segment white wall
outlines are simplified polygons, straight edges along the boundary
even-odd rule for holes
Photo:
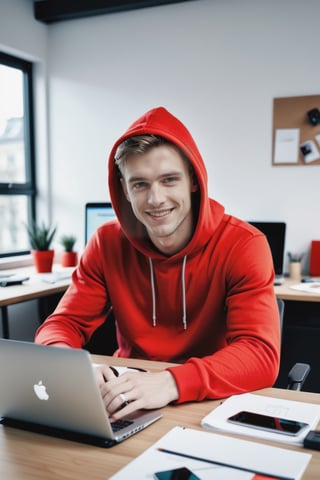
[[[33,20],[32,0],[5,0],[6,7],[0,6],[0,43],[42,59],[42,67],[48,61],[49,138],[40,133],[38,120],[38,144],[42,142],[42,155],[38,156],[38,165],[42,172],[40,176],[40,206],[51,204],[46,201],[52,187],[52,214],[59,227],[59,234],[73,232],[79,237],[78,248],[83,246],[83,214],[85,201],[101,201],[108,199],[106,158],[113,142],[143,111],[163,104],[187,125],[197,141],[208,168],[210,195],[225,205],[228,212],[246,219],[287,221],[287,250],[299,252],[309,250],[310,240],[320,238],[320,211],[319,166],[271,167],[273,97],[319,95],[318,26],[320,15],[319,0],[201,0],[59,23],[47,26]],[[10,28],[2,31],[2,9],[7,9]],[[48,143],[52,182],[47,183],[48,168],[45,149]]]
[[[54,216],[62,231],[72,229],[83,239],[83,206],[86,201],[102,201],[108,198],[106,167],[107,154],[116,138],[143,112],[155,106],[164,105],[185,122],[198,142],[209,171],[209,193],[226,206],[227,211],[245,219],[287,221],[287,251],[308,251],[311,239],[320,238],[320,211],[319,166],[299,167],[271,167],[273,97],[319,94],[320,71],[317,35],[320,12],[320,3],[316,0],[224,1],[200,0],[184,3],[77,20],[51,25],[49,29],[51,147]]]

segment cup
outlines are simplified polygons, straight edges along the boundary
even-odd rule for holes
[[[300,281],[301,279],[301,262],[290,262],[289,265],[289,275],[291,279]]]

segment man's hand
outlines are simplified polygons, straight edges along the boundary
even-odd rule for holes
[[[100,366],[98,369],[98,383],[105,407],[112,421],[117,420],[139,409],[151,409],[163,407],[173,401],[178,399],[179,396],[177,387],[174,378],[168,371],[139,373],[135,372],[127,372],[118,377],[116,377],[110,368],[106,366]]]
[[[113,369],[104,364],[93,364],[95,373],[96,375],[97,382],[100,389],[100,391],[102,387],[106,382],[115,378],[118,376],[114,371]]]

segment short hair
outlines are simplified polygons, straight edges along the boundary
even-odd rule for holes
[[[163,137],[158,135],[149,134],[147,135],[138,135],[129,137],[119,144],[116,151],[115,156],[115,162],[119,169],[120,173],[122,173],[123,166],[126,162],[129,157],[133,155],[146,153],[152,149],[158,147],[162,145],[169,145],[173,147],[181,154],[183,161],[185,161],[188,166],[189,171],[192,176],[194,174],[194,170],[192,165],[189,159],[186,155],[177,145]]]

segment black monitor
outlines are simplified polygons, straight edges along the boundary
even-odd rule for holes
[[[265,234],[269,244],[271,251],[273,259],[274,269],[276,275],[283,275],[284,257],[285,240],[286,228],[286,223],[282,222],[264,222],[250,221],[249,223]]]
[[[85,204],[85,245],[92,235],[99,226],[106,222],[115,218],[116,216],[114,211],[110,202],[90,202]]]

